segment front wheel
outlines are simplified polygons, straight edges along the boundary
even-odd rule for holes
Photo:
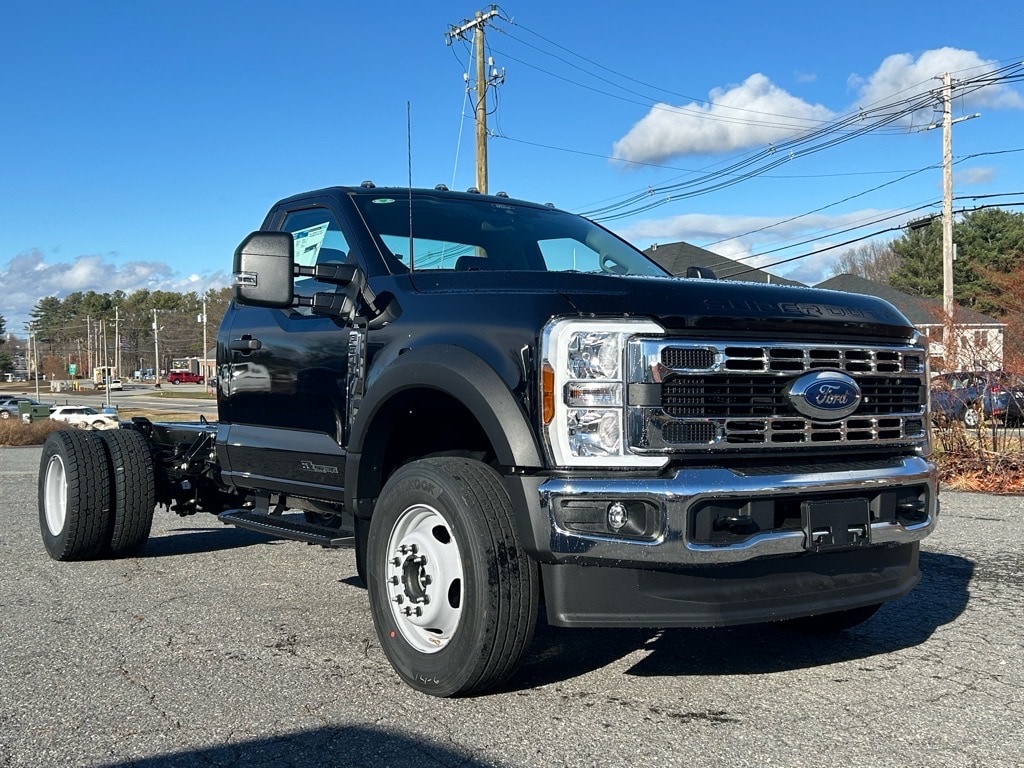
[[[384,487],[371,520],[367,550],[368,591],[376,630],[385,654],[399,675],[413,688],[437,697],[475,693],[498,684],[512,676],[527,650],[535,629],[539,595],[538,571],[518,540],[510,501],[499,474],[483,463],[461,458],[439,457],[412,462],[396,471]]]

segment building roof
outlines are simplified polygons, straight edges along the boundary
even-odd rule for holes
[[[814,287],[873,296],[886,300],[902,312],[914,326],[943,324],[943,302],[927,297],[914,296],[898,290],[890,286],[850,274],[841,274],[819,283]],[[964,307],[958,307],[955,314],[956,325],[974,325],[997,326],[1006,325],[999,320]]]
[[[661,245],[652,245],[643,252],[675,276],[684,276],[687,268],[693,266],[707,267],[713,270],[719,279],[796,286],[801,286],[805,284],[783,278],[684,242],[679,242]]]

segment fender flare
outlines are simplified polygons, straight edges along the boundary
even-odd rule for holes
[[[543,463],[535,435],[529,424],[529,418],[500,375],[484,360],[464,348],[452,345],[433,345],[428,347],[412,349],[396,358],[370,385],[352,426],[345,486],[351,488],[358,487],[359,473],[358,468],[370,425],[389,398],[404,390],[415,388],[435,389],[456,399],[464,405],[480,423],[502,466],[542,467]]]

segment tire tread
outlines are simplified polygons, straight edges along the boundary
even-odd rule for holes
[[[111,537],[107,547],[108,553],[114,557],[133,556],[141,550],[150,534],[156,502],[155,475],[149,443],[141,433],[128,429],[100,433],[110,459],[113,509]]]
[[[54,559],[63,561],[92,559],[100,555],[109,535],[111,520],[111,493],[109,465],[99,437],[93,433],[67,429],[62,429],[48,435],[42,452],[39,479],[39,500],[40,522],[47,550]],[[65,531],[63,537],[53,537],[46,526],[44,504],[44,487],[47,465],[54,454],[59,454],[64,465],[67,488]]]

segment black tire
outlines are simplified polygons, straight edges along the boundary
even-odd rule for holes
[[[388,480],[378,500],[370,525],[367,553],[368,592],[376,630],[383,650],[396,671],[409,686],[436,697],[474,694],[507,680],[517,669],[534,635],[539,597],[538,570],[520,544],[508,495],[497,472],[479,462],[457,457],[435,457],[401,466]]]
[[[0,419],[7,419],[11,418],[11,414],[7,411],[0,411]]]
[[[788,620],[782,623],[789,629],[805,634],[815,634],[820,635],[833,634],[853,628],[867,621],[874,616],[882,604],[876,604],[852,609]]]
[[[112,527],[107,552],[111,557],[126,557],[136,555],[144,546],[150,534],[156,502],[156,484],[154,467],[150,446],[144,435],[132,429],[103,431],[99,435],[106,447],[111,469],[112,497]]]
[[[41,455],[38,491],[40,525],[44,546],[53,559],[63,561],[93,559],[101,554],[110,534],[111,526],[111,493],[110,470],[107,454],[98,435],[84,431],[59,430],[47,436]]]

